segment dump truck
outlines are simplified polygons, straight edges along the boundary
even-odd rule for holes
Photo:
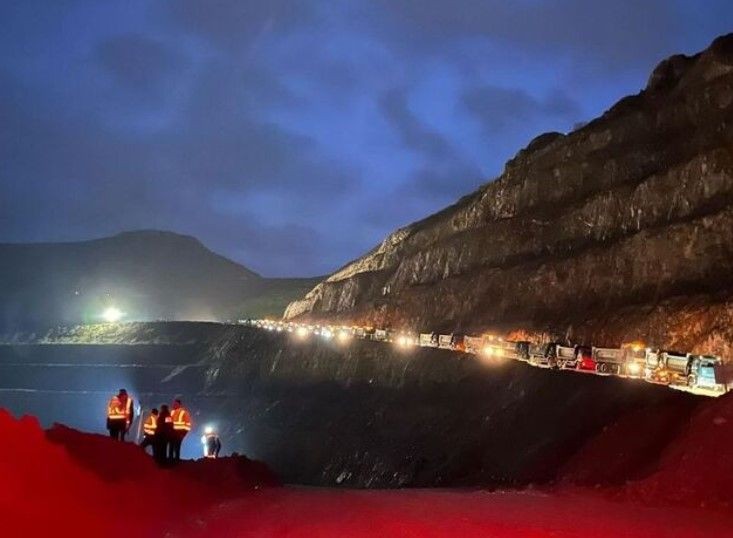
[[[576,347],[564,346],[558,343],[549,343],[546,352],[551,361],[554,359],[555,367],[563,369],[575,369],[577,364]]]
[[[437,347],[437,341],[435,337],[434,333],[421,333],[419,336],[419,345],[425,347]]]
[[[451,334],[448,335],[442,334],[438,336],[438,347],[444,349],[452,349],[452,345],[453,335]]]
[[[466,352],[478,355],[481,354],[484,348],[484,338],[479,336],[474,336],[466,335],[464,338],[464,347]]]
[[[406,348],[416,346],[419,342],[418,338],[415,334],[407,332],[401,332],[394,335],[392,341],[400,347]]]
[[[682,384],[681,380],[687,377],[691,358],[691,354],[673,351],[650,351],[646,356],[645,379],[650,382],[662,384],[671,384],[669,383]]]
[[[595,363],[596,371],[601,374],[621,374],[625,369],[625,362],[626,362],[624,350],[620,348],[606,348],[592,347],[592,358]]]
[[[481,354],[487,357],[496,358],[518,359],[519,357],[517,351],[517,342],[507,341],[493,335],[485,335],[482,340]]]

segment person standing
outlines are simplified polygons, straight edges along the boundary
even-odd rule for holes
[[[168,405],[162,404],[157,417],[156,428],[153,440],[153,455],[155,460],[162,466],[166,463],[169,451],[169,447],[173,437],[172,419]]]
[[[219,453],[221,449],[221,442],[219,437],[213,427],[209,426],[205,428],[205,432],[201,439],[203,446],[204,457],[214,459],[218,458]]]
[[[171,414],[173,427],[173,436],[170,444],[169,459],[175,462],[180,461],[180,451],[182,443],[186,435],[191,429],[192,426],[190,414],[187,409],[183,407],[180,399],[175,399],[172,405],[172,410]]]
[[[154,444],[155,440],[155,436],[157,428],[158,410],[157,408],[153,408],[143,424],[143,432],[144,436],[140,446],[145,450],[149,446],[153,446],[153,451],[155,454],[155,448]]]
[[[129,429],[134,417],[133,401],[128,395],[125,388],[119,390],[118,394],[112,397],[108,403],[107,412],[107,428],[112,438],[121,441],[125,441],[125,436]]]

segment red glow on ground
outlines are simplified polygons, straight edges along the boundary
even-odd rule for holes
[[[265,466],[242,458],[186,463],[174,470],[159,470],[138,447],[60,427],[44,433],[34,419],[17,420],[0,410],[0,516],[4,536],[105,536],[132,533],[136,536],[341,537],[441,537],[448,536],[514,538],[576,537],[627,538],[733,536],[733,512],[729,507],[733,466],[733,398],[697,411],[683,429],[666,442],[660,458],[644,444],[628,444],[627,435],[652,417],[629,416],[591,441],[566,468],[566,477],[599,480],[599,487],[581,489],[564,482],[553,491],[528,490],[507,492],[432,490],[366,491],[279,487]],[[614,474],[590,472],[594,464],[619,458],[614,471],[631,466],[647,468],[653,454],[656,468],[631,484],[612,486],[608,481]],[[648,451],[645,465],[623,456],[628,447]]]
[[[516,538],[641,538],[662,537],[669,538],[716,537],[730,536],[733,528],[733,518],[703,510],[646,507],[629,503],[611,502],[594,495],[529,492],[494,493],[479,491],[413,490],[389,491],[343,491],[316,489],[280,488],[253,493],[240,500],[221,505],[202,514],[201,527],[197,533],[191,527],[175,531],[174,536],[191,536],[286,537],[290,538],[331,537],[371,538],[388,536],[432,538],[453,536],[470,538],[477,537]]]

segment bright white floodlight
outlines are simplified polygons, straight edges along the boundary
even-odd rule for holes
[[[119,309],[115,307],[109,307],[104,310],[102,315],[104,319],[108,322],[113,323],[118,321],[124,316],[123,312]]]

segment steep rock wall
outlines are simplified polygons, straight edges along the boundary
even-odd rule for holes
[[[683,312],[702,296],[710,295],[709,303],[726,311],[733,280],[733,35],[718,38],[707,51],[693,57],[678,56],[662,62],[652,75],[646,91],[624,99],[599,118],[569,135],[552,133],[540,136],[508,163],[502,176],[447,209],[396,232],[371,252],[340,270],[288,307],[285,317],[370,323],[415,329],[468,330],[524,328],[566,334],[568,330],[592,340],[605,319],[618,321],[619,311],[652,309],[674,300]],[[637,332],[650,321],[637,314],[597,336],[615,341]],[[668,343],[668,336],[661,334],[659,346]]]

